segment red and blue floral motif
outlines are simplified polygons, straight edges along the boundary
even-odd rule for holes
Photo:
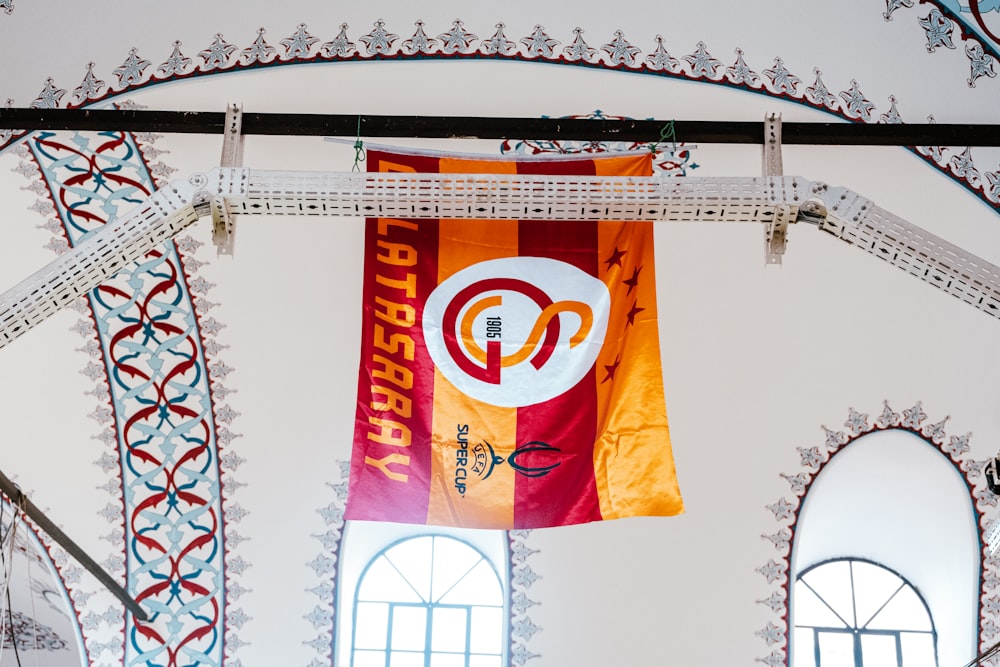
[[[224,584],[224,522],[220,489],[220,470],[208,362],[177,245],[168,242],[88,294],[110,390],[110,417],[114,420],[120,452],[127,588],[151,615],[148,624],[126,618],[124,665],[221,665],[223,652]],[[125,133],[80,134],[43,132],[31,136],[30,147],[44,177],[71,246],[150,195],[156,186],[135,140]]]

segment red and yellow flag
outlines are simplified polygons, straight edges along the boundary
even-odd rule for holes
[[[505,529],[554,526],[641,515],[667,516],[682,513],[665,410],[658,340],[652,222],[610,222],[378,219],[367,219],[363,301],[363,335],[357,411],[346,517],[351,519]],[[381,172],[537,174],[643,176],[651,174],[651,155],[519,160],[395,154],[369,150],[368,169]]]

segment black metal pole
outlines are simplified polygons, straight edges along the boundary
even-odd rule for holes
[[[588,141],[661,142],[661,131],[671,122],[678,141],[695,143],[763,144],[764,122],[736,121],[641,120],[370,115],[267,113],[243,112],[242,131],[245,135],[357,136],[370,137],[456,138]],[[222,134],[225,128],[225,112],[200,112],[100,109],[46,109],[2,108],[0,112],[0,129],[25,130],[70,130],[213,134]],[[916,124],[822,123],[784,122],[782,126],[782,143],[789,144],[872,146],[1000,146],[1000,124]]]
[[[145,610],[105,571],[28,499],[14,482],[0,471],[0,490],[15,506],[19,508],[37,525],[57,543],[61,546],[88,571],[92,574],[118,599],[131,611],[134,617],[141,621],[148,621],[148,616]]]

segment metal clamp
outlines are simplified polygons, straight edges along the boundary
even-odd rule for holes
[[[242,167],[243,158],[244,138],[242,131],[242,118],[243,112],[242,105],[234,103],[227,107],[226,113],[222,152],[220,160],[220,168]],[[223,197],[216,197],[211,209],[213,222],[213,242],[217,249],[218,255],[234,255],[236,219],[234,214]]]
[[[789,223],[796,221],[796,213],[790,206],[781,205],[776,208],[774,220],[766,224],[764,229],[765,263],[771,265],[781,265],[787,242],[787,227]],[[781,115],[772,113],[765,117],[764,130],[764,142],[762,148],[762,171],[764,177],[774,177],[781,176],[783,172],[781,149]]]
[[[767,264],[781,265],[787,242],[787,234],[788,224],[796,221],[796,213],[791,206],[783,204],[776,206],[774,219],[766,225],[764,230],[765,258]]]

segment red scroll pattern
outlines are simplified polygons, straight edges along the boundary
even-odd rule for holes
[[[128,589],[151,615],[148,624],[126,619],[125,665],[221,665],[223,649],[223,517],[221,513],[220,476],[208,364],[178,248],[168,242],[88,294],[106,368],[121,460]],[[76,245],[86,235],[148,196],[155,186],[133,137],[119,132],[94,135],[39,133],[32,138],[31,147],[47,182],[70,244]]]

